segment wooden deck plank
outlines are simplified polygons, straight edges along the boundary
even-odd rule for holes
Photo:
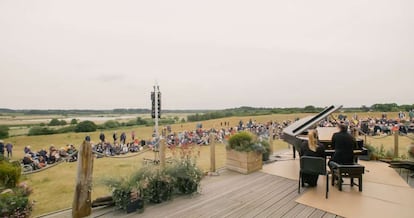
[[[273,206],[279,201],[284,198],[288,195],[293,191],[296,190],[297,185],[290,182],[287,182],[288,185],[282,189],[281,188],[281,192],[277,192],[273,193],[273,195],[268,198],[264,199],[264,202],[252,210],[241,216],[242,217],[246,218],[255,217],[256,215],[260,215],[269,208]]]
[[[207,204],[212,201],[226,194],[231,193],[237,192],[238,189],[258,180],[262,179],[264,177],[270,177],[269,175],[263,174],[252,174],[248,175],[235,175],[239,180],[224,180],[217,182],[219,185],[215,184],[216,189],[212,190],[207,188],[203,189],[201,194],[196,194],[190,199],[187,197],[182,197],[174,199],[174,201],[170,201],[148,207],[148,210],[152,210],[148,217],[160,217],[169,216],[179,211],[183,210],[183,207],[177,207],[177,205],[184,204],[189,204],[189,200],[191,201],[189,209],[193,209],[201,205]],[[146,215],[150,213],[144,213],[142,217],[147,217]]]
[[[295,183],[296,185],[292,185],[291,189],[290,189],[282,195],[278,196],[278,199],[274,199],[276,200],[272,201],[272,205],[271,205],[264,210],[259,212],[258,214],[254,215],[254,217],[274,217],[276,216],[271,216],[272,214],[273,213],[282,209],[283,209],[284,206],[290,202],[292,202],[298,204],[293,200],[299,195],[297,194],[296,181]],[[281,216],[280,214],[281,217],[284,213]]]
[[[241,207],[237,210],[227,211],[227,214],[221,213],[219,217],[241,217],[254,211],[264,204],[268,201],[284,191],[285,189],[290,187],[291,184],[288,180],[284,179],[283,180],[279,180],[277,186],[271,185],[266,186],[263,190],[255,195],[251,196],[251,200],[247,199],[247,202]],[[254,212],[253,214],[250,216],[253,216]],[[255,212],[258,213],[258,211]]]
[[[308,217],[312,214],[314,214],[312,213],[318,209],[311,207],[310,207],[304,205],[302,205],[306,207],[296,215],[294,216],[297,217]]]
[[[299,215],[302,211],[306,209],[306,206],[301,204],[299,204],[295,202],[296,203],[294,207],[289,210],[284,214],[281,216],[280,217],[288,217],[286,218],[295,217],[306,217],[304,216],[299,216]],[[273,217],[275,217],[274,215]],[[280,216],[276,216],[278,217]]]
[[[328,213],[324,213],[326,214],[321,218],[335,218],[336,216],[337,215],[333,214],[326,212]]]
[[[218,201],[218,199],[223,198],[227,195],[232,195],[236,194],[242,190],[248,190],[247,188],[256,182],[262,179],[271,179],[273,176],[266,174],[257,174],[255,175],[241,176],[241,182],[236,185],[234,183],[228,184],[225,180],[222,184],[222,186],[219,191],[216,191],[199,195],[193,199],[190,205],[186,207],[178,207],[172,206],[168,209],[161,208],[154,213],[152,217],[157,216],[157,217],[170,216],[175,216],[176,214],[183,213],[185,210],[192,211],[196,210],[198,208],[212,203]]]
[[[326,213],[327,212],[317,209],[308,217],[311,218],[319,218],[323,217]]]
[[[246,217],[309,217],[331,217],[332,214],[296,203],[295,200],[299,195],[297,193],[297,181],[292,180],[277,176],[259,172],[247,175],[235,174],[227,174],[214,178],[209,178],[202,182],[202,192],[193,196],[179,196],[170,201],[155,205],[147,205],[143,214],[136,213],[126,214],[122,211],[112,212],[101,217],[146,217],[150,218],[157,217],[197,218]]]
[[[295,188],[279,201],[270,207],[265,211],[268,215],[265,217],[281,217],[290,210],[295,207],[298,203],[297,203],[293,200],[296,199],[298,196],[296,186]]]
[[[265,184],[276,184],[276,178],[272,176],[268,177],[263,177],[259,180],[252,181],[251,183],[246,183],[244,187],[240,187],[232,192],[229,193],[221,197],[214,200],[214,202],[200,206],[191,210],[184,210],[180,213],[173,215],[179,217],[184,217],[188,213],[196,214],[202,216],[210,216],[208,215],[211,211],[215,211],[218,208],[223,207],[222,205],[224,204],[230,207],[232,205],[236,205],[240,206],[250,201],[249,199],[255,192],[267,189]],[[258,186],[260,188],[251,188]]]
[[[250,195],[246,195],[242,197],[237,199],[241,204],[237,210],[235,210],[231,208],[225,208],[216,212],[212,217],[225,217],[230,215],[235,216],[237,216],[237,214],[231,214],[234,212],[239,211],[240,214],[239,217],[243,214],[247,213],[249,211],[255,207],[261,204],[263,198],[275,191],[279,190],[279,188],[273,188],[276,187],[282,187],[280,183],[284,183],[282,178],[273,177],[271,183],[265,183],[257,184],[261,187],[257,189],[253,189],[253,191]]]

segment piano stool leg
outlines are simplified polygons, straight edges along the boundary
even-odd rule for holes
[[[358,178],[359,183],[358,187],[359,185],[359,192],[362,192],[362,184],[363,186],[362,181],[362,176],[361,174]]]
[[[342,175],[340,171],[339,174],[338,183],[339,191],[342,191]]]
[[[354,185],[354,178],[352,177],[350,178],[351,184],[350,184],[352,188]]]

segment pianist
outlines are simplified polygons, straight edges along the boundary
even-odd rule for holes
[[[339,132],[333,134],[332,139],[332,146],[335,150],[335,152],[328,164],[332,171],[333,166],[331,163],[332,161],[337,163],[340,164],[353,164],[354,160],[354,157],[353,148],[355,144],[355,138],[347,132],[348,128],[345,124],[341,124],[337,127],[339,128]]]
[[[319,143],[318,138],[318,134],[316,130],[313,129],[308,131],[308,140],[305,140],[302,144],[299,152],[300,156],[307,156],[324,157],[324,149],[323,145]],[[309,187],[313,187],[317,186],[318,175],[314,175],[302,173],[302,184],[308,184]]]

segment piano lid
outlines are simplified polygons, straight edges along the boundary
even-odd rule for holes
[[[322,120],[329,116],[331,114],[342,108],[342,105],[337,106],[333,105],[326,108],[321,112],[315,115],[310,116],[300,119],[284,129],[283,134],[289,135],[295,137],[301,134],[313,126],[317,124]]]

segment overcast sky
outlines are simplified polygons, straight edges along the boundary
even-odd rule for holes
[[[0,73],[1,77],[0,108],[27,109],[100,109],[125,108],[149,108],[151,88],[156,80],[162,92],[163,109],[219,109],[243,106],[268,107],[281,107],[340,104],[347,106],[371,105],[377,103],[414,104],[414,0],[357,0],[345,1],[323,0],[256,1],[234,0],[174,0],[120,1],[99,0],[89,1],[60,0],[40,1],[0,0]]]

